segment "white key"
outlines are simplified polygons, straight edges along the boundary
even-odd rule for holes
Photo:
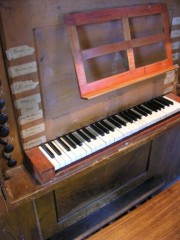
[[[54,142],[61,152],[64,152],[65,156],[66,154],[68,158],[69,157],[71,160],[71,162],[73,162],[77,160],[77,156],[73,153],[71,151],[67,151],[58,141],[59,140],[54,140]]]
[[[82,157],[82,153],[79,151],[77,151],[77,149],[72,148],[67,141],[66,141],[62,138],[60,139],[69,147],[71,152],[76,156],[75,160],[83,158]]]
[[[86,142],[86,144],[90,147],[92,152],[95,152],[102,148],[103,148],[104,145],[104,141],[102,146],[102,140],[100,143],[96,140],[98,139],[94,139],[89,137],[89,135],[87,135],[82,129],[83,134],[84,134],[89,138],[90,138],[90,142]]]
[[[81,158],[85,157],[87,155],[86,152],[82,147],[75,143],[73,139],[72,139],[67,135],[66,135],[76,146],[75,150],[79,152],[81,154]]]
[[[97,133],[98,132],[96,132],[89,126],[86,128],[97,137],[96,138],[95,142],[98,146],[99,147],[98,150],[104,148],[106,145],[107,147],[107,142],[101,138],[100,137]]]
[[[61,168],[64,167],[70,163],[67,162],[66,164],[66,162],[61,156],[56,154],[56,152],[49,146],[51,145],[48,145],[47,143],[45,144],[48,149],[54,154],[56,160],[59,164],[61,167]]]
[[[141,120],[144,127],[144,128],[150,125],[150,123],[147,117],[149,116],[145,116],[138,112],[134,109],[130,109],[137,114],[139,114],[141,116]]]
[[[176,108],[177,111],[180,111],[180,103],[176,102],[176,101],[169,98],[165,96],[164,97],[164,98],[174,103],[174,105],[169,105],[172,107]]]
[[[133,133],[133,129],[130,124],[131,123],[129,123],[124,119],[119,116],[120,115],[115,115],[115,116],[126,123],[126,125],[125,127],[124,124],[120,130],[124,136],[125,137],[129,136]]]
[[[61,154],[62,158],[66,161],[67,164],[69,164],[73,161],[72,160],[70,157],[71,156],[69,156],[65,153],[63,153],[65,152],[61,149],[60,148],[56,142],[56,140],[52,141],[52,143],[60,150]]]
[[[154,123],[155,123],[161,120],[162,118],[162,116],[157,112],[153,111],[147,107],[142,104],[143,107],[147,109],[152,111],[151,117],[154,121]]]
[[[38,147],[40,150],[50,162],[51,162],[55,169],[55,171],[59,169],[61,166],[56,160],[55,158],[51,158],[41,146]]]
[[[101,126],[108,130],[109,133],[104,133],[104,136],[99,136],[104,140],[105,140],[108,146],[115,142],[115,138],[113,132],[110,131],[104,126],[99,122],[100,126]]]
[[[91,148],[87,145],[84,139],[76,132],[72,133],[82,142],[84,142],[82,144],[82,148],[86,151],[86,155],[88,155],[92,153],[92,152]]]
[[[113,124],[107,120],[105,119],[104,121],[112,127],[114,128],[114,133],[115,141],[118,141],[122,139],[123,138],[123,134],[120,132],[118,127],[117,127]]]

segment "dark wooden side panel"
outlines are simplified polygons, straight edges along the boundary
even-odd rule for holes
[[[41,197],[40,197],[35,201],[40,224],[43,237],[43,239],[47,239],[48,238],[54,234],[58,232],[57,219],[56,211],[55,206],[54,196],[54,192],[53,191],[49,193]]]
[[[38,240],[42,239],[40,235],[38,226],[37,224],[33,206],[33,203],[31,202],[15,209],[10,211],[4,218],[0,218],[0,239],[3,240],[12,240],[10,239],[17,240],[23,239],[26,240]]]
[[[180,123],[179,121],[176,125],[168,129],[164,132],[161,133],[158,137],[154,138],[152,146],[152,151],[151,153],[150,166],[149,170],[153,176],[157,174],[162,175],[165,177],[166,181],[169,181],[175,178],[178,171],[178,168],[180,168]]]
[[[7,208],[5,202],[5,200],[1,191],[1,188],[0,190],[0,218],[3,218],[4,216],[7,212]]]

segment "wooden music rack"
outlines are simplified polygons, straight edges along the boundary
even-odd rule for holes
[[[168,23],[168,14],[166,6],[162,4],[158,4],[154,5],[148,5],[131,7],[98,10],[92,12],[68,14],[65,18],[65,22],[67,25],[72,50],[74,59],[74,63],[77,75],[80,92],[82,98],[90,99],[116,89],[131,85],[131,84],[143,81],[147,79],[161,74],[177,68],[177,66],[173,66]],[[80,37],[78,34],[78,27],[88,25],[96,24],[119,20],[122,22],[122,28],[124,39],[113,43],[98,46],[86,49],[82,49],[80,43]],[[117,74],[90,82],[89,83],[86,75],[85,62],[90,59],[95,59],[95,58],[113,53],[121,52],[122,51],[126,51],[127,55],[127,59],[126,59],[128,66],[125,72]],[[130,23],[130,20],[135,17],[147,16],[152,15],[156,15],[160,14],[162,18],[162,32],[156,34],[145,36],[138,38],[132,38]],[[138,47],[147,46],[160,42],[164,44],[166,54],[166,58],[162,60],[143,66],[139,67],[136,66],[136,57],[133,50]]]

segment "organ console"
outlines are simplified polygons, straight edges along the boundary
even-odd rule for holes
[[[9,240],[11,236],[15,239],[53,239],[53,234],[58,234],[56,239],[83,239],[123,214],[137,204],[145,200],[178,176],[180,168],[180,152],[179,148],[180,136],[180,100],[175,91],[178,74],[178,61],[173,59],[170,41],[175,42],[179,39],[169,32],[170,28],[168,18],[175,24],[170,27],[177,29],[178,21],[168,11],[166,4],[150,4],[134,6],[127,0],[125,4],[115,0],[102,2],[77,0],[75,5],[73,1],[34,1],[30,0],[25,3],[21,1],[0,1],[1,26],[0,75],[4,93],[0,98],[0,142],[1,148],[0,171],[0,239]],[[174,4],[174,13],[178,9]]]
[[[138,105],[132,108],[118,113],[96,122],[70,133],[52,140],[48,142],[44,143],[37,147],[26,151],[28,157],[32,164],[36,167],[38,159],[37,159],[36,155],[41,156],[42,162],[48,162],[54,170],[53,174],[57,171],[63,170],[71,165],[84,158],[98,151],[124,139],[137,133],[150,126],[162,121],[167,118],[173,115],[180,112],[180,103],[175,101],[170,98],[161,96],[151,100]],[[49,179],[45,179],[45,181],[51,180],[51,178],[55,176],[51,175]],[[45,171],[49,171],[46,168]],[[41,174],[39,172],[38,176]],[[41,178],[39,180],[41,183]]]

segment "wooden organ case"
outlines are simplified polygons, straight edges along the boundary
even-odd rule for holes
[[[8,116],[0,123],[2,152],[0,163],[0,238],[5,240],[14,239],[47,239],[59,232],[58,239],[83,239],[148,197],[177,176],[180,166],[180,153],[179,146],[180,138],[179,97],[171,93],[177,76],[178,65],[173,65],[166,3],[134,6],[118,1],[81,1],[50,1],[17,1],[0,1],[1,21],[1,50],[0,54],[1,102],[1,116]],[[138,112],[145,114],[148,107],[141,108],[143,103],[157,107],[165,101],[165,107],[171,108],[168,100],[176,102],[177,110],[142,128],[136,123]],[[112,126],[114,126],[113,133],[117,130],[122,137],[108,143]],[[133,110],[136,118],[131,124],[126,118],[126,127],[122,123],[122,116],[131,117]],[[82,142],[88,146],[91,152],[80,153]],[[62,142],[66,143],[66,147],[72,148],[72,154],[68,155],[69,150],[63,150]],[[63,137],[68,138],[79,150],[75,150]],[[96,139],[90,139],[87,130],[94,134]],[[124,127],[133,131],[126,135]],[[136,131],[132,130],[132,124],[137,127]],[[168,99],[159,97],[167,94]],[[73,158],[78,153],[81,157]],[[97,136],[97,128],[101,134]],[[114,134],[110,139],[116,139]],[[78,137],[79,142],[80,146],[76,143]],[[57,148],[61,152],[58,156]],[[104,140],[105,135],[108,139]]]

